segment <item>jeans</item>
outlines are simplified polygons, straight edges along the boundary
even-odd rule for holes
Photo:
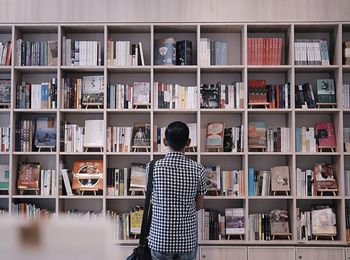
[[[193,251],[184,253],[164,253],[157,251],[151,249],[152,260],[195,260],[196,258],[196,251],[198,250],[194,249]]]

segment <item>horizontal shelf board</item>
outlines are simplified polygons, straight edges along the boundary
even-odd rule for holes
[[[181,113],[179,114],[188,113],[186,114],[190,113],[195,114],[197,113],[197,110],[195,109],[154,109],[154,113],[163,113],[176,114]]]
[[[171,73],[188,72],[197,72],[197,70],[198,66],[194,65],[187,65],[183,66],[179,65],[172,65],[174,66],[168,65],[163,65],[165,66],[159,65],[155,65],[154,68],[154,72],[157,73]]]
[[[314,153],[310,152],[296,152],[294,153],[298,156],[338,156],[342,154],[338,152],[312,152]]]
[[[317,113],[333,113],[340,112],[340,109],[336,108],[335,109],[331,108],[311,108],[307,109],[295,108],[295,112],[298,113],[302,114],[303,113],[308,113],[312,114]]]
[[[350,156],[350,152],[344,152],[345,157],[346,156]]]
[[[56,199],[56,196],[50,196],[34,195],[12,195],[12,198],[17,199],[34,199],[32,198],[39,199]]]
[[[350,198],[350,196],[344,196],[344,199],[349,200]]]
[[[83,72],[104,72],[104,66],[61,66],[61,69],[64,71]]]
[[[200,152],[200,155],[203,156],[242,156],[246,153],[242,152]]]
[[[204,199],[207,200],[245,200],[246,197],[244,196],[205,196]]]
[[[244,239],[242,240],[239,239],[239,235],[233,235],[234,239],[235,238],[237,239],[225,240],[199,240],[198,243],[200,245],[240,245],[249,243],[250,242]],[[244,235],[243,235],[244,237],[246,236]]]
[[[298,200],[334,200],[332,199],[336,200],[340,200],[343,198],[340,196],[308,196],[304,197],[298,196],[295,198]]]
[[[125,73],[139,73],[137,72],[146,73],[150,73],[151,71],[151,66],[148,65],[144,66],[112,66],[108,65],[107,68],[108,72],[114,73],[112,72]]]
[[[41,155],[54,156],[58,153],[54,152],[40,152],[34,151],[36,152],[13,152],[13,155]]]
[[[145,196],[141,196],[142,195],[138,196],[107,196],[106,199],[111,200],[138,200],[145,199]]]
[[[14,112],[23,113],[57,113],[58,110],[56,109],[20,109],[16,108],[15,110],[14,108]]]
[[[9,108],[0,108],[0,114],[4,114],[12,112],[11,111],[11,109]]]
[[[339,67],[338,65],[321,66],[323,65],[295,65],[295,71],[296,73],[300,72],[302,73],[307,72],[305,73],[312,72],[321,72],[334,71],[340,68]]]
[[[291,152],[248,152],[248,155],[252,155],[267,156],[276,155],[276,156],[280,155],[284,156],[282,155],[293,155],[293,153]]]
[[[151,109],[107,109],[107,112],[110,113],[136,113],[134,114],[141,113],[151,113]]]
[[[350,72],[350,65],[344,65],[342,66],[343,72],[348,73]]]
[[[0,72],[3,73],[10,73],[11,71],[11,66],[0,66]]]
[[[286,72],[292,68],[292,66],[290,65],[249,65],[247,66],[248,70],[248,74],[250,72]]]
[[[153,152],[153,155],[159,156],[163,156],[167,155],[167,152]],[[194,156],[192,155],[196,155],[199,153],[195,152],[185,152],[185,155]]]
[[[116,245],[121,244],[136,245],[140,242],[139,241],[138,239],[132,239],[128,240],[113,240],[112,244],[113,243],[114,244],[118,244]]]
[[[104,113],[104,109],[61,109],[58,111],[66,113],[99,113],[103,114]]]
[[[348,113],[350,113],[350,108],[343,108],[343,112]]]
[[[315,241],[315,240],[310,241],[302,240],[296,240],[295,244],[312,245],[325,245],[329,246],[336,245],[344,245],[347,243],[341,240],[337,240],[333,241],[329,240],[319,240]]]
[[[269,114],[274,113],[288,113],[294,111],[291,109],[248,109],[248,113],[265,113]]]
[[[150,156],[151,154],[151,152],[106,152],[107,155],[112,156]]]
[[[102,152],[61,152],[58,154],[63,155],[90,155],[88,156],[92,155],[90,156],[98,155],[103,156],[104,153]]]
[[[93,196],[95,195],[77,195],[69,196],[61,195],[60,194],[59,199],[68,199],[66,200],[73,199],[77,199],[81,200],[85,199],[86,201],[86,199],[95,200],[103,199],[103,196],[101,195]]]
[[[0,152],[0,155],[10,155],[10,152]]]
[[[293,196],[280,196],[282,195],[275,196],[269,195],[271,196],[248,196],[248,199],[251,200],[279,200],[284,199],[289,200],[293,199]]]
[[[14,68],[15,70],[20,72],[43,73],[57,73],[58,67],[59,66],[15,66]]]
[[[204,67],[200,66],[200,69],[201,73],[217,73],[234,72],[239,72],[239,73],[243,72],[244,68],[244,65],[212,65],[210,66],[206,66]]]
[[[221,113],[219,114],[224,113],[244,113],[245,110],[243,109],[200,109],[200,113],[203,114],[216,114]]]
[[[9,199],[10,196],[8,195],[0,195],[0,199]]]

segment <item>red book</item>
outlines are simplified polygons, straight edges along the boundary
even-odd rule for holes
[[[251,65],[252,63],[252,38],[248,38],[248,53],[247,51],[248,55],[248,65]]]
[[[315,127],[316,132],[315,134],[317,138],[318,142],[318,146],[319,148],[326,147],[336,147],[336,138],[334,128],[334,126],[332,122],[316,122]]]
[[[11,61],[12,47],[12,43],[10,42],[8,42],[7,53],[5,64],[7,66],[11,65]]]
[[[275,86],[276,96],[275,94],[276,102],[276,108],[280,108],[280,89],[279,85],[277,85]]]
[[[277,64],[281,65],[282,63],[282,47],[283,41],[281,37],[279,40],[278,38],[277,55]]]

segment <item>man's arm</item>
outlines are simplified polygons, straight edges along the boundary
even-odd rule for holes
[[[203,204],[204,196],[203,194],[198,194],[196,197],[196,209],[197,211],[203,208]]]

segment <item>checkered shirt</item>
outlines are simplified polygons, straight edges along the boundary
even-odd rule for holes
[[[207,189],[206,184],[206,178],[203,166],[190,159],[186,158],[184,154],[180,152],[170,152],[164,158],[159,160],[155,163],[153,175],[152,210],[152,220],[149,238],[149,247],[154,250],[165,253],[183,253],[193,251],[197,245],[197,232],[196,195],[205,193]],[[149,163],[146,168],[146,174],[148,178]]]

